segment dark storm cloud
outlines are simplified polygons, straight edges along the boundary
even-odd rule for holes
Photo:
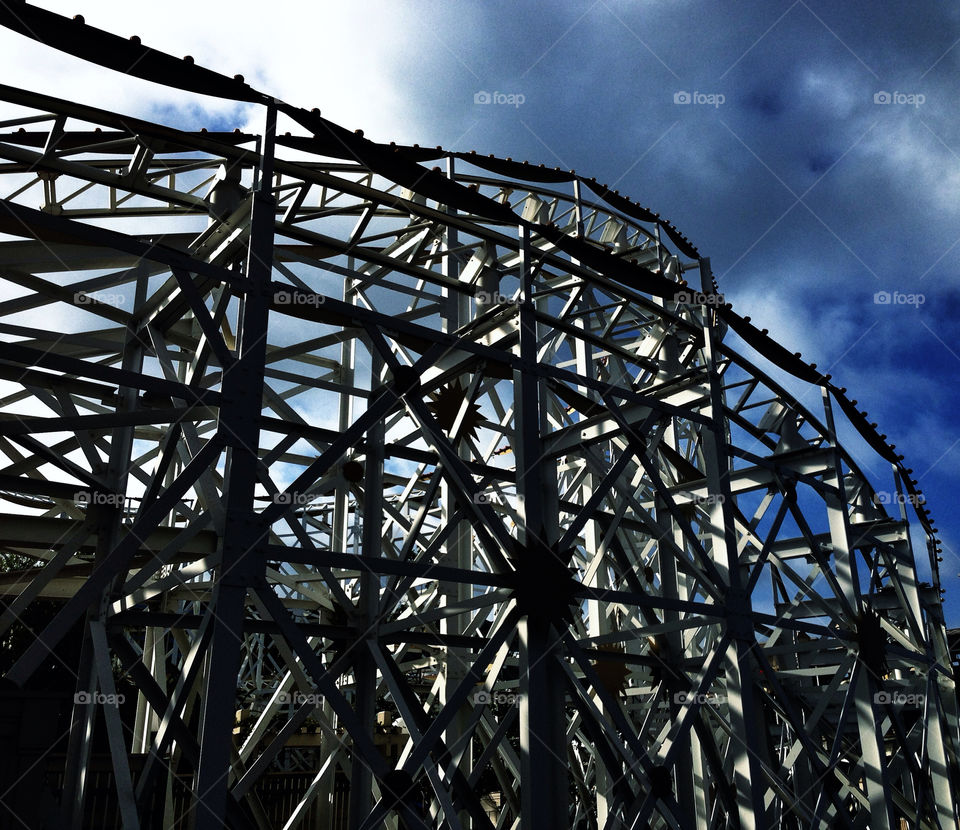
[[[952,380],[960,369],[960,327],[957,323],[960,241],[960,84],[960,10],[936,4],[790,2],[668,3],[603,0],[544,9],[531,3],[484,3],[482,31],[457,32],[453,16],[433,36],[456,47],[457,61],[446,61],[445,92],[428,102],[425,122],[440,126],[444,142],[576,169],[605,181],[670,218],[710,257],[724,292],[737,307],[835,375],[909,455],[946,540],[945,580],[960,572],[960,521],[950,517],[960,479],[957,421],[960,397]],[[524,106],[477,108],[467,99],[474,89],[523,93]],[[923,305],[899,306],[874,302],[878,292],[923,293]],[[960,597],[947,593],[954,620],[960,619]]]

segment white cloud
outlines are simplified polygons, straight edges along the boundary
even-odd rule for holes
[[[957,211],[956,194],[960,186],[960,155],[949,146],[953,142],[953,137],[941,131],[942,123],[920,107],[902,107],[896,110],[878,105],[878,125],[864,141],[860,152],[873,170],[880,171],[898,186],[899,191],[916,202],[919,215],[942,221],[945,213],[955,215]]]
[[[306,4],[290,0],[274,0],[267,8],[250,0],[228,3],[198,3],[185,0],[167,0],[159,14],[156,6],[110,0],[95,0],[81,4],[86,23],[121,36],[139,35],[144,44],[177,56],[192,55],[198,64],[230,76],[241,73],[252,86],[298,106],[320,108],[324,115],[350,128],[363,128],[370,136],[384,141],[416,133],[416,114],[404,108],[403,65],[415,56],[410,45],[418,41],[417,22],[407,2],[371,2]],[[87,63],[8,30],[0,30],[0,73],[9,84],[137,116],[150,117],[163,107],[194,108],[198,105],[208,114],[223,116],[235,111],[234,105],[202,96],[178,92]],[[75,15],[78,4],[39,0],[35,4],[65,16]],[[254,114],[252,123],[259,125],[260,115]]]
[[[726,295],[737,313],[750,317],[754,327],[768,329],[776,341],[792,352],[800,352],[806,361],[816,363],[827,371],[826,367],[862,334],[862,322],[851,319],[848,308],[841,304],[833,304],[811,299],[811,289],[819,280],[815,274],[804,275],[797,272],[804,267],[802,263],[796,263],[793,269],[785,269],[783,273],[769,274],[762,280],[750,280]]]
[[[822,65],[814,67],[808,67],[803,70],[800,79],[800,87],[803,93],[811,98],[816,104],[816,108],[825,110],[838,119],[846,119],[863,108],[864,102],[869,100],[868,95],[869,83],[865,84],[863,74],[858,72],[854,68],[835,65]]]

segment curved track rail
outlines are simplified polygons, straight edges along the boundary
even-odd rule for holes
[[[730,308],[697,249],[659,216],[576,174],[472,154],[380,145],[219,74],[24,4],[9,4],[0,22],[90,60],[185,89],[264,105],[264,134],[187,132],[4,86],[0,98],[24,113],[0,125],[0,524],[6,568],[0,579],[7,702],[26,712],[30,696],[71,683],[62,739],[26,765],[22,742],[5,754],[20,788],[0,797],[9,812],[39,817],[36,793],[56,773],[64,786],[59,827],[90,822],[92,769],[106,756],[121,826],[418,828],[555,827],[956,827],[957,700],[940,605],[936,533],[903,460],[839,387]],[[871,482],[837,436],[860,436],[887,477]],[[265,783],[280,770],[306,777],[287,803],[270,801]],[[278,111],[300,123],[310,135],[274,135]]]

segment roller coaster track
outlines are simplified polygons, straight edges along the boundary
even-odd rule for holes
[[[8,118],[0,123],[0,580],[0,646],[9,712],[28,712],[31,697],[67,688],[67,705],[45,710],[64,736],[33,756],[5,733],[0,827],[13,826],[90,826],[92,769],[108,756],[117,826],[428,828],[957,827],[957,698],[942,614],[936,529],[902,457],[840,386],[731,308],[699,251],[661,216],[576,173],[476,154],[378,143],[194,63],[20,2],[0,6],[2,25],[112,70],[263,110],[262,133],[186,131],[3,85]],[[282,809],[266,799],[263,781],[278,770],[297,768],[308,782]],[[308,723],[320,730],[309,753],[293,749]],[[38,798],[53,775],[64,787],[58,802]],[[279,116],[299,124],[300,134],[277,134]]]

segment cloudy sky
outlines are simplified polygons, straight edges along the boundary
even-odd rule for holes
[[[949,623],[960,626],[959,393],[955,382],[960,368],[960,283],[956,265],[960,249],[960,120],[960,7],[941,3],[741,1],[735,4],[625,0],[436,2],[431,0],[333,3],[166,0],[161,6],[104,0],[35,3],[64,15],[83,14],[87,22],[230,74],[242,73],[253,86],[297,105],[320,108],[324,115],[371,138],[490,153],[559,166],[604,181],[673,221],[710,259],[722,290],[736,310],[835,377],[907,457],[942,533]],[[0,31],[0,78],[3,82],[185,127],[244,127],[255,113],[200,96],[188,96],[91,66],[6,31]],[[492,103],[474,103],[485,92]]]

